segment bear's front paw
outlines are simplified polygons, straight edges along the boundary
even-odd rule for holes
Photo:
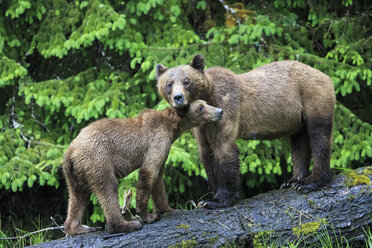
[[[141,229],[143,225],[141,221],[135,220],[131,221],[129,221],[128,226],[128,232],[131,232],[132,231]]]
[[[213,209],[220,208],[224,208],[229,206],[231,206],[221,202],[217,199],[213,199],[209,200],[205,200],[201,201],[197,204],[198,208]]]
[[[176,210],[170,207],[166,207],[168,208],[158,209],[156,209],[156,212],[162,215],[162,214],[169,213],[176,211]]]
[[[301,185],[304,183],[300,182],[304,179],[301,177],[293,176],[291,179],[286,182],[282,184],[281,183],[280,189],[290,188],[294,186],[296,184],[301,184]]]
[[[280,189],[284,189],[292,187],[292,184],[294,183],[287,181],[289,182],[282,183],[280,187]]]
[[[332,178],[332,174],[327,175],[322,178],[318,178],[312,175],[305,178],[296,182],[292,183],[291,187],[295,190],[302,192],[306,192],[319,190],[320,189],[325,185],[330,182]]]
[[[144,222],[145,223],[150,224],[154,222],[159,220],[161,215],[158,213],[147,213],[147,215],[143,218],[142,218]]]
[[[71,229],[65,229],[68,234],[71,235],[83,234],[91,232],[93,232],[97,231],[101,229],[101,227],[90,227],[86,225],[82,225],[75,227]]]
[[[197,205],[198,208],[206,208],[208,202],[206,201],[200,201]]]
[[[299,191],[303,193],[307,192],[312,191],[318,190],[320,187],[316,184],[315,183],[309,184],[304,184],[304,182],[302,181],[297,181],[299,182],[292,183],[291,187],[295,190]]]
[[[110,234],[121,233],[128,233],[137,230],[141,229],[143,224],[142,223],[142,222],[137,220],[131,221],[126,221],[122,219],[118,220],[116,220],[108,222],[107,225],[107,229]]]

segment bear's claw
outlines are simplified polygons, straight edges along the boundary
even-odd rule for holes
[[[311,191],[318,190],[320,187],[315,184],[308,184],[308,185],[301,183],[303,182],[299,182],[297,183],[293,183],[291,187],[295,190],[302,192],[307,192]]]
[[[284,189],[292,187],[292,183],[288,182],[281,184],[280,189]]]
[[[303,192],[307,192],[317,190],[320,188],[316,183],[304,184],[306,183],[302,180],[291,180],[282,184],[281,183],[280,189],[292,188],[293,189],[297,191]]]
[[[201,201],[197,204],[198,208],[213,209],[220,208],[224,208],[232,206],[234,203],[234,201],[221,201],[218,199],[211,199],[209,200],[205,200]]]
[[[207,204],[208,203],[204,201],[200,201],[197,205],[198,208],[205,208]]]

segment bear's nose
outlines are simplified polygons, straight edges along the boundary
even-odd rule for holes
[[[175,94],[174,97],[174,102],[178,104],[184,103],[183,102],[184,98],[183,94],[179,93],[180,94]]]
[[[222,109],[218,109],[217,111],[217,115],[221,118],[223,114],[223,110]]]

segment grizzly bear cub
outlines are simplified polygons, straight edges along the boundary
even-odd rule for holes
[[[142,227],[142,223],[138,221],[125,221],[121,215],[118,199],[118,178],[124,177],[140,167],[136,198],[137,212],[145,223],[152,223],[160,218],[160,214],[171,210],[166,195],[162,176],[165,162],[172,144],[185,130],[196,126],[218,121],[222,118],[222,109],[213,107],[200,100],[191,103],[188,113],[181,117],[171,108],[160,111],[152,110],[144,110],[137,118],[121,119],[103,119],[95,122],[84,128],[72,142],[65,154],[63,168],[69,191],[68,215],[64,225],[67,234],[81,234],[97,230],[80,224],[90,192],[94,192],[97,196],[106,217],[108,233],[130,232]],[[147,210],[148,201],[151,194],[155,210],[151,215]]]

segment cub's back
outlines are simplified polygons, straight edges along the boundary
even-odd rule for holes
[[[78,146],[76,145],[83,146],[93,147],[100,148],[98,147],[117,146],[121,146],[121,143],[129,138],[129,139],[133,139],[135,136],[139,136],[141,133],[142,125],[140,120],[136,119],[110,119],[106,118],[94,122],[89,125],[81,130],[79,134],[73,141],[71,145]]]
[[[102,119],[92,123],[86,127],[82,129],[78,136],[72,142],[66,153],[73,161],[83,161],[78,166],[84,167],[91,166],[89,163],[94,163],[96,167],[102,164],[113,164],[119,172],[126,168],[121,174],[125,174],[129,171],[136,169],[140,165],[150,146],[159,146],[163,143],[168,143],[171,139],[173,130],[170,130],[169,119],[167,112],[168,110],[159,111],[153,110],[144,110],[141,114],[134,118],[122,119],[116,119],[110,118]]]

